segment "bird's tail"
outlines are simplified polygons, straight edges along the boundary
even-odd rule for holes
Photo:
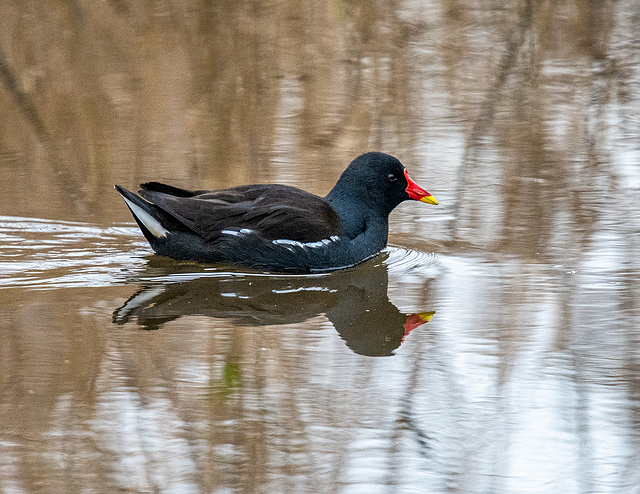
[[[164,226],[176,221],[172,217],[165,212],[159,207],[124,188],[118,185],[114,185],[115,189],[120,193],[146,238],[150,242],[166,237],[170,231]]]

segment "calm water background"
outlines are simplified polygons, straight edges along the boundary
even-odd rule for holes
[[[398,1],[329,0],[134,2],[125,0],[60,2],[15,0],[0,3],[0,492],[410,493],[465,492],[640,493],[640,2],[629,0],[592,2],[587,0],[478,2],[470,0]],[[391,216],[390,249],[379,258],[345,273],[314,277],[255,276],[154,257],[112,185],[131,187],[152,178],[188,188],[219,188],[252,182],[281,182],[325,195],[349,160],[368,149],[386,151],[402,159],[416,181],[436,196],[441,207],[404,203]],[[407,316],[434,312],[430,321],[405,335]]]

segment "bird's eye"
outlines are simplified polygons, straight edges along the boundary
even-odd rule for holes
[[[392,173],[391,172],[388,176],[388,180],[391,182],[397,181],[397,177]]]

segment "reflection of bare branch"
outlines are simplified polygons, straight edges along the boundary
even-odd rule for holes
[[[43,122],[38,113],[38,111],[26,92],[22,89],[18,79],[11,68],[3,51],[0,48],[0,79],[18,107],[34,130],[36,135],[40,141],[49,141],[49,135]]]
[[[138,391],[138,396],[140,399],[140,407],[144,408],[150,401],[145,393],[141,392],[142,386],[137,364],[132,353],[126,347],[121,339],[115,338],[113,344],[114,349],[119,358],[119,362],[124,370],[123,377],[128,386]],[[140,448],[140,456],[144,458],[142,469],[142,475],[145,484],[145,488],[149,488],[153,492],[159,492],[159,489],[153,480],[153,473],[157,468],[157,464],[154,464],[152,448],[148,448],[145,439],[143,421],[139,412],[133,418],[135,424],[133,432],[136,436],[136,440]]]
[[[164,387],[164,396],[172,405],[172,410],[179,419],[181,424],[181,431],[177,434],[189,444],[189,448],[188,455],[193,464],[198,466],[193,473],[193,480],[196,484],[201,492],[209,491],[212,487],[205,484],[204,469],[198,455],[198,436],[196,424],[191,408],[183,405],[176,387],[177,381],[174,370],[168,369],[166,356],[159,352],[152,352],[151,356],[155,371],[157,371],[158,377],[163,383]],[[152,466],[154,470],[158,470],[157,463],[150,454],[145,465]],[[139,387],[137,390],[141,401],[147,400],[144,390]],[[147,475],[151,479],[152,475]]]
[[[413,356],[413,360],[410,374],[405,391],[399,403],[399,415],[396,422],[397,426],[393,434],[398,435],[400,430],[405,429],[411,432],[413,438],[418,444],[418,452],[423,459],[430,459],[429,453],[431,437],[423,430],[414,418],[413,403],[414,390],[418,388],[418,377],[421,373],[421,365],[424,354],[421,343],[422,342],[418,342]],[[393,467],[389,469],[393,474]],[[397,443],[397,438],[392,442]]]
[[[486,93],[484,100],[473,126],[465,147],[464,156],[460,168],[460,175],[456,192],[456,200],[454,201],[455,219],[452,223],[452,238],[458,238],[458,221],[460,214],[460,208],[463,203],[462,196],[467,186],[467,173],[470,167],[477,162],[478,143],[481,138],[486,135],[493,122],[497,104],[502,96],[501,90],[515,65],[520,52],[532,23],[533,13],[533,0],[526,0],[517,25],[509,36],[502,58],[497,69],[497,77]]]
[[[363,71],[364,69],[361,62],[362,55],[358,53],[355,57],[344,62],[348,74],[346,77],[347,81],[346,100],[343,106],[344,112],[337,112],[339,115],[339,119],[331,124],[320,134],[316,136],[315,144],[325,146],[333,146],[335,142],[343,132],[353,115],[353,109],[361,96],[362,88]]]
[[[170,17],[174,26],[174,30],[177,36],[179,36],[185,51],[185,55],[189,63],[189,72],[196,72],[198,69],[197,53],[191,32],[185,20],[183,12],[180,11],[181,6],[176,6],[173,1],[167,0],[167,5]]]
[[[495,107],[501,96],[501,90],[515,65],[521,49],[526,39],[526,34],[532,24],[533,10],[532,4],[533,0],[526,0],[525,5],[520,15],[518,24],[509,37],[502,58],[498,67],[496,80],[487,92],[485,99],[478,117],[474,124],[468,146],[467,151],[472,150],[482,136],[492,124],[495,113]]]

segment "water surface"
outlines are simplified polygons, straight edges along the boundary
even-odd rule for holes
[[[635,2],[576,2],[507,2],[500,6],[470,2],[169,2],[152,6],[118,1],[95,5],[9,2],[0,6],[0,175],[4,187],[0,199],[0,484],[1,492],[245,492],[288,493],[487,492],[640,493],[640,219],[640,11]],[[253,182],[280,182],[325,195],[350,159],[369,149],[398,155],[415,180],[438,198],[440,207],[405,202],[391,216],[390,246],[378,257],[345,272],[311,276],[272,276],[155,257],[112,186],[159,180],[189,188],[219,188]]]

